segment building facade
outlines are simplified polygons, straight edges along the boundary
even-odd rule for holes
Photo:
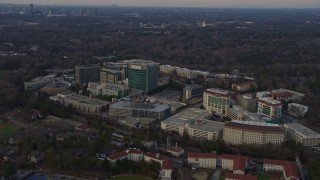
[[[204,89],[203,86],[198,85],[194,84],[192,85],[186,85],[188,86],[184,87],[183,92],[183,98],[186,99],[186,100],[191,98],[195,96],[202,95]]]
[[[257,113],[262,115],[270,119],[277,119],[281,117],[282,113],[282,104],[280,101],[276,100],[273,99],[269,97],[264,97],[266,98],[259,98],[258,103],[258,111]]]
[[[268,159],[264,159],[263,170],[266,172],[282,172],[285,179],[286,180],[298,180],[300,179],[298,167],[296,163],[295,162],[279,160]]]
[[[252,96],[253,95],[247,94],[243,94],[245,95],[238,95],[237,98],[237,105],[238,105],[243,108],[243,109],[248,111],[251,112],[257,112],[257,99]]]
[[[117,82],[122,80],[120,71],[118,70],[104,69],[100,69],[100,83],[108,83],[112,84],[117,83]]]
[[[319,145],[320,145],[320,134],[298,123],[287,123],[282,126],[284,127],[286,131],[287,139],[291,139],[297,141],[295,142],[301,143],[304,145],[302,146],[311,147],[315,147]]]
[[[294,103],[289,103],[288,106],[288,113],[293,115],[296,116],[302,116],[302,117],[306,115],[304,114],[308,112],[308,107],[300,104]]]
[[[94,83],[88,83],[88,87],[87,90],[90,91],[91,94],[97,96],[114,96],[118,98],[121,98],[129,95],[129,90],[127,85],[125,84],[112,84],[108,83],[104,84]]]
[[[129,88],[142,90],[143,91],[148,93],[149,92],[157,87],[158,87],[159,73],[159,64],[157,63],[146,61],[136,61],[138,62],[133,62],[129,63],[128,68],[128,76]]]
[[[226,113],[227,108],[230,106],[230,95],[229,91],[222,90],[218,89],[213,89],[207,89],[204,91],[203,100],[203,105],[205,109],[211,111],[225,115]]]
[[[270,124],[258,122],[254,122],[240,121],[234,120],[236,121],[227,122],[224,127],[223,134],[223,139],[226,143],[234,145],[247,144],[265,144],[269,143],[276,144],[280,144],[285,141],[285,131],[279,126],[274,124]]]
[[[77,66],[75,67],[76,81],[79,84],[86,84],[90,82],[99,82],[100,80],[100,65],[98,64],[89,64],[91,65]]]
[[[206,168],[216,169],[216,163],[217,155],[214,153],[199,153],[189,152],[187,156],[188,156],[188,165],[193,167]]]

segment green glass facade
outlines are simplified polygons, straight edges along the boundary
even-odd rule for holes
[[[128,71],[129,88],[134,89],[139,89],[146,92],[149,92],[154,89],[158,86],[158,82],[159,66],[155,65],[148,65],[144,66],[141,66],[141,69],[131,68],[129,66]]]

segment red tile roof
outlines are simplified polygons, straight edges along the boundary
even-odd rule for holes
[[[123,151],[111,154],[112,155],[108,156],[108,159],[112,160],[116,160],[120,158],[128,155],[128,154],[125,150]]]
[[[148,152],[143,156],[151,157],[149,158],[160,160],[158,161],[163,161],[169,158],[167,157],[162,155],[149,152]]]
[[[280,106],[283,104],[281,102],[279,103],[274,104],[263,100],[261,99],[259,99],[258,102],[265,104],[269,106],[274,106],[272,107]]]
[[[227,154],[223,154],[221,155],[222,159],[232,159],[233,161],[233,171],[238,170],[245,171],[246,165],[248,160],[248,156],[232,155]]]
[[[225,127],[233,128],[238,129],[246,130],[250,131],[254,131],[269,132],[278,133],[282,133],[286,132],[280,127],[268,126],[261,126],[249,124],[245,124],[233,122],[226,122],[224,126]]]
[[[127,149],[129,150],[124,150],[120,152],[114,153],[109,156],[108,155],[108,159],[113,160],[115,160],[128,155],[129,154],[141,154],[144,153],[140,150],[138,149]]]
[[[188,158],[215,158],[218,156],[214,153],[201,153],[189,152],[188,154]]]
[[[294,177],[296,177],[292,179],[296,179],[295,178],[299,179],[298,168],[296,163],[291,161],[276,160],[270,159],[264,159],[264,164],[268,164],[277,165],[283,166],[285,172],[286,178]]]
[[[168,160],[164,160],[162,163],[162,167],[160,168],[165,169],[172,169],[173,165],[171,160],[167,159]]]
[[[143,156],[151,157],[149,158],[156,159],[162,162],[161,164],[161,168],[164,169],[172,169],[173,166],[171,160],[166,156],[164,156],[162,155],[149,152],[148,152]]]
[[[136,154],[141,154],[144,152],[138,149],[128,149],[129,151],[129,153]]]
[[[231,173],[226,173],[225,176],[226,180],[228,178],[232,179],[241,180],[257,180],[257,177],[256,176],[248,175],[235,174]]]

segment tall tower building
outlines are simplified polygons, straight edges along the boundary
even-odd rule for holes
[[[129,86],[130,88],[139,89],[147,93],[154,89],[158,87],[159,71],[159,63],[151,62],[153,61],[140,60],[137,60],[129,62],[128,69],[128,80]]]
[[[32,4],[29,5],[29,10],[30,14],[33,14],[34,12],[34,5]]]
[[[91,65],[77,66],[75,67],[76,81],[79,84],[86,84],[90,82],[99,82],[100,80],[100,65],[98,64],[89,64]]]
[[[101,69],[100,72],[100,83],[116,83],[121,80],[121,75],[120,71],[116,70],[106,69]]]

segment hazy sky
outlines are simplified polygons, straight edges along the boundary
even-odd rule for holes
[[[296,8],[315,7],[320,8],[320,0],[0,0],[0,3],[16,3],[27,4],[31,3],[36,4],[75,4],[80,5],[78,4],[89,5],[110,5],[115,4],[119,5],[140,6],[179,6],[183,7],[187,6],[206,7],[264,7],[268,8],[270,7],[289,8],[293,7]]]

